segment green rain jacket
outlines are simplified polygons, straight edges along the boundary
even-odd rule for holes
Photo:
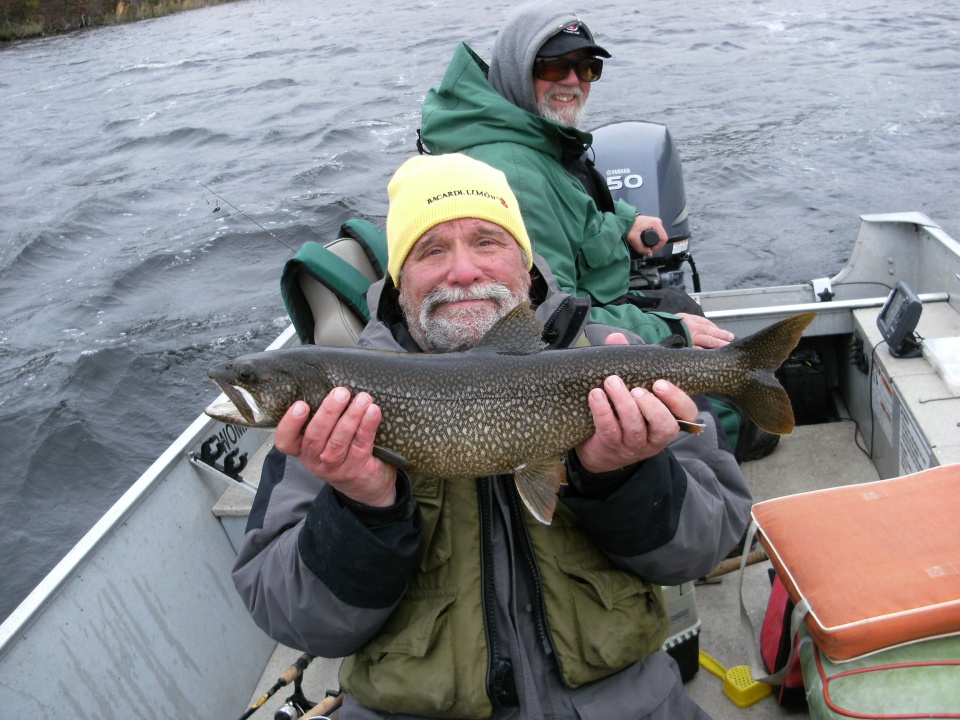
[[[592,142],[591,134],[559,125],[516,106],[497,93],[487,80],[488,66],[465,43],[460,43],[439,87],[429,90],[423,105],[421,135],[425,149],[434,154],[461,152],[503,171],[518,200],[535,252],[545,257],[562,290],[578,296],[590,296],[593,302],[590,320],[631,330],[649,343],[657,343],[674,333],[690,340],[684,325],[674,314],[644,311],[630,304],[609,305],[625,295],[628,288],[629,250],[625,239],[637,213],[630,204],[617,200],[614,213],[602,213],[579,181],[560,164],[562,159],[579,157]]]

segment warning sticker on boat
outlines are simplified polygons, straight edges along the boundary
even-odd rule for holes
[[[894,403],[894,391],[889,378],[885,373],[881,365],[874,360],[872,378],[872,410],[875,424],[883,433],[890,447],[894,446],[893,437],[895,404]]]
[[[900,475],[906,475],[928,469],[930,465],[931,449],[927,444],[914,418],[901,403],[899,449],[899,469]]]

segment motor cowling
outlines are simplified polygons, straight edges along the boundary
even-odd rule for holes
[[[639,214],[659,217],[668,235],[668,244],[651,258],[645,258],[631,248],[631,288],[684,287],[683,263],[690,260],[689,250],[690,226],[680,155],[665,125],[643,121],[610,123],[593,130],[593,157],[597,171],[605,180],[614,200],[621,199],[635,207]]]

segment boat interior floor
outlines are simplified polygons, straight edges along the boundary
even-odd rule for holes
[[[797,426],[791,434],[782,437],[775,451],[764,459],[743,463],[742,469],[752,491],[755,502],[829,487],[875,481],[880,479],[870,459],[857,448],[854,440],[855,426],[853,422],[837,422]],[[701,582],[696,585],[696,604],[701,623],[700,650],[714,657],[725,668],[748,664],[747,646],[739,620],[739,570],[718,578],[719,582]],[[686,692],[715,720],[751,719],[756,720],[784,717],[805,718],[809,716],[805,709],[780,708],[773,695],[745,708],[737,707],[723,692],[721,679],[702,669],[685,686]],[[758,635],[770,593],[769,560],[745,568],[743,582],[745,603]]]

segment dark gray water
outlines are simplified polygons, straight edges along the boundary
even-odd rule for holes
[[[201,181],[293,248],[308,240],[331,240],[343,219],[360,216],[382,223],[391,171],[413,152],[420,105],[426,89],[438,83],[457,40],[465,39],[485,58],[508,3],[318,3],[307,0],[249,0],[151,21],[8,45],[0,50],[0,536],[3,550],[0,617],[4,617],[218,392],[204,373],[213,362],[267,345],[287,323],[278,289],[279,270],[292,252],[251,221],[200,188]],[[582,15],[614,54],[590,97],[588,126],[642,118],[667,124],[681,150],[694,230],[693,250],[705,289],[800,281],[834,273],[845,261],[863,213],[923,210],[955,237],[960,233],[960,11],[952,1],[800,0],[790,3],[648,0],[642,3],[596,2]]]

